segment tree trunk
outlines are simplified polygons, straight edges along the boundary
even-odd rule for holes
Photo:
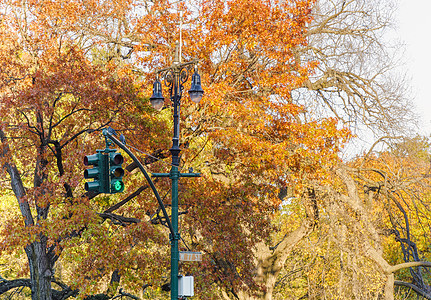
[[[25,247],[25,251],[28,258],[31,280],[30,278],[32,300],[52,300],[51,283],[52,274],[51,265],[48,254],[46,252],[46,237],[40,235],[39,239]],[[12,161],[6,163],[2,166],[7,169],[11,179],[11,186],[17,199],[24,222],[26,227],[30,227],[35,226],[34,219],[28,202],[25,198],[26,192],[19,172],[16,166],[15,166]],[[6,138],[3,131],[0,128],[0,139],[3,144],[3,151],[0,155],[3,156],[8,156],[9,149]],[[38,209],[38,218],[46,216],[47,208],[43,209]]]
[[[276,246],[270,247],[265,243],[261,243],[257,245],[255,254],[256,258],[256,272],[255,281],[266,288],[254,295],[242,290],[237,292],[235,298],[224,291],[223,296],[226,299],[255,300],[272,300],[275,284],[280,273],[283,269],[287,259],[293,249],[302,239],[310,234],[314,229],[319,217],[318,209],[314,191],[311,187],[303,196],[303,202],[306,213],[306,217],[298,228],[287,234],[285,236]]]
[[[25,250],[28,258],[30,269],[31,286],[31,290],[32,300],[52,300],[51,285],[51,278],[53,274],[51,270],[49,260],[46,251],[46,238],[41,237],[42,241],[34,242],[26,247]]]
[[[387,276],[387,281],[385,287],[385,300],[393,300],[394,298],[394,274],[392,273]]]

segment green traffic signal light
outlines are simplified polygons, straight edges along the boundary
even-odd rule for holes
[[[124,183],[122,181],[116,180],[111,183],[111,190],[112,188],[111,192],[118,193],[116,192],[120,192],[124,190]]]
[[[123,156],[119,153],[115,152],[117,150],[110,150],[110,175],[109,173],[110,181],[110,194],[122,192],[124,189],[124,184],[122,180],[122,178],[124,175],[124,170],[121,165],[124,161],[124,160]]]

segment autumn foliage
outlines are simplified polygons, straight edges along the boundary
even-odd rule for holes
[[[300,87],[312,72],[316,62],[298,59],[294,50],[307,44],[304,33],[310,20],[311,1],[202,1],[198,3],[171,4],[167,1],[38,1],[2,1],[0,64],[2,163],[3,168],[2,201],[11,207],[1,228],[0,249],[2,255],[23,254],[21,249],[25,249],[27,259],[22,271],[10,269],[10,276],[31,277],[32,299],[47,299],[101,293],[113,294],[120,278],[120,286],[130,291],[137,291],[150,284],[158,292],[169,270],[167,229],[161,225],[157,203],[140,174],[131,172],[125,176],[126,192],[115,196],[88,194],[83,189],[83,157],[105,146],[100,130],[109,126],[126,136],[127,145],[140,151],[142,160],[152,172],[168,171],[169,167],[171,112],[169,108],[157,113],[149,107],[148,98],[155,70],[169,65],[179,35],[180,10],[182,17],[182,56],[184,60],[198,58],[205,94],[201,104],[193,106],[184,95],[182,100],[181,139],[182,150],[181,167],[186,171],[190,166],[204,175],[200,180],[181,180],[180,195],[182,250],[202,251],[204,259],[201,264],[183,264],[180,271],[193,273],[197,281],[196,293],[201,299],[218,298],[219,291],[214,285],[234,291],[242,290],[259,291],[262,287],[253,280],[254,245],[269,238],[272,214],[280,205],[279,188],[295,186],[299,192],[308,180],[325,179],[343,142],[349,137],[349,131],[340,128],[336,119],[313,119],[308,116],[306,107],[297,104],[291,93],[292,89]],[[169,181],[159,180],[157,185],[161,195],[169,195]],[[16,200],[11,204],[12,187]],[[127,197],[137,190],[136,197]],[[169,196],[164,201],[169,208]]]

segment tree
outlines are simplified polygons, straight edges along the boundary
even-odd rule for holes
[[[316,1],[312,8],[311,14],[313,18],[308,25],[308,30],[304,33],[307,38],[307,44],[298,45],[293,51],[297,62],[311,60],[317,62],[315,70],[292,94],[293,103],[303,105],[306,109],[299,115],[306,120],[311,116],[334,116],[341,120],[354,132],[361,137],[365,136],[369,139],[369,131],[380,137],[397,135],[407,131],[414,123],[413,113],[407,109],[409,100],[406,94],[406,81],[398,78],[393,70],[398,63],[391,52],[391,46],[384,35],[392,25],[394,6],[391,1]],[[312,233],[316,228],[316,219],[326,208],[322,201],[326,201],[324,196],[315,189],[328,185],[326,181],[320,182],[302,177],[304,186],[308,187],[312,193],[317,193],[314,209],[309,205],[308,198],[291,192],[286,197],[292,199],[296,196],[296,204],[303,207],[300,215],[302,220],[294,223],[298,231],[292,230],[293,226],[282,229],[270,245],[262,243],[255,255],[261,259],[255,261],[257,266],[271,265],[275,258],[280,257],[278,271],[273,274],[268,269],[267,278],[278,277],[278,281],[270,283],[270,291],[284,281],[282,275],[294,270],[282,270],[287,260],[291,258],[292,251],[301,251],[292,246],[304,244],[298,241]],[[293,239],[290,234],[302,233],[302,238]],[[280,191],[286,191],[285,187],[280,184]],[[338,175],[334,175],[334,180],[339,180]],[[275,247],[280,244],[287,247]],[[250,84],[250,90],[255,86]],[[336,217],[342,218],[342,213]],[[319,266],[325,266],[326,262]]]
[[[319,62],[316,71],[297,93],[296,97],[300,103],[304,103],[318,114],[335,116],[349,126],[350,129],[363,138],[364,131],[368,136],[370,131],[377,138],[384,136],[396,136],[410,131],[415,124],[415,113],[406,107],[412,107],[408,91],[408,83],[402,74],[398,73],[397,68],[402,63],[401,54],[403,47],[398,42],[389,39],[388,34],[394,26],[394,15],[397,6],[395,1],[361,1],[348,0],[330,1],[322,0],[316,2],[312,13],[313,19],[306,34],[309,42],[306,46],[297,48],[297,56],[299,60],[305,57]]]
[[[428,142],[424,138],[405,139],[386,152],[368,154],[334,170],[333,182],[324,186],[316,182],[314,187],[319,206],[319,221],[316,231],[300,244],[297,254],[292,254],[290,258],[299,270],[291,283],[284,283],[286,287],[280,287],[277,292],[282,294],[291,290],[293,285],[305,282],[301,296],[311,299],[339,298],[344,299],[368,299],[379,297],[386,299],[395,299],[395,286],[406,287],[424,298],[429,298],[426,268],[430,266],[428,249],[429,225],[429,163]],[[279,276],[294,276],[289,273],[292,269],[287,268]]]
[[[2,293],[16,286],[30,286],[33,299],[65,299],[71,296],[101,293],[100,297],[113,297],[120,281],[123,287],[138,291],[144,286],[160,286],[166,269],[166,231],[163,227],[164,220],[159,216],[156,203],[140,178],[132,173],[127,179],[133,193],[113,197],[97,196],[83,191],[81,158],[104,145],[98,137],[102,128],[110,126],[127,136],[128,144],[153,155],[157,159],[144,159],[151,171],[161,171],[167,166],[161,162],[167,156],[170,109],[157,116],[139,92],[153,80],[153,70],[169,64],[172,52],[179,35],[177,21],[180,15],[168,1],[147,2],[117,1],[113,5],[103,2],[47,1],[5,1],[0,59],[4,67],[0,76],[2,95],[1,117],[2,165],[9,175],[10,185],[18,202],[20,222],[11,217],[2,229],[2,252],[12,253],[24,247],[29,267],[29,280],[3,280],[0,284]],[[183,58],[199,57],[207,97],[202,105],[191,109],[184,103],[182,142],[182,168],[192,167],[205,174],[201,181],[182,182],[182,233],[185,245],[204,253],[204,260],[200,266],[183,265],[181,270],[195,274],[202,299],[219,298],[220,289],[212,287],[214,283],[233,294],[258,295],[271,299],[274,274],[256,282],[253,270],[255,245],[267,241],[271,225],[271,216],[280,203],[278,192],[279,186],[297,185],[299,190],[306,180],[326,178],[330,164],[336,161],[340,145],[350,135],[346,129],[339,129],[336,118],[304,119],[300,117],[305,108],[292,102],[291,90],[304,84],[316,64],[310,60],[295,60],[295,48],[306,45],[305,37],[312,1],[285,2],[261,1],[202,1],[197,8],[179,5],[183,12]],[[56,263],[69,271],[61,281],[56,276]],[[157,187],[163,192],[169,193],[169,184],[161,179]]]
[[[390,255],[385,254],[391,258],[390,263],[394,264],[386,284],[386,299],[392,299],[394,285],[411,287],[417,294],[430,299],[426,277],[421,266],[430,267],[428,250],[426,246],[429,233],[429,210],[428,206],[429,198],[429,143],[426,138],[416,137],[402,140],[393,146],[391,150],[381,153],[377,159],[372,156],[366,157],[359,170],[358,178],[362,181],[365,193],[379,200],[375,203],[385,203],[380,209],[385,213],[385,223],[379,225],[384,236],[383,243],[389,250]],[[407,274],[397,275],[399,280],[394,280],[395,271],[404,268],[408,268]],[[395,243],[400,246],[390,249],[387,245]],[[374,172],[374,176],[363,176],[367,172]],[[396,255],[394,248],[401,250]],[[403,282],[404,278],[413,284]],[[362,171],[361,167],[370,168]]]
[[[74,250],[82,243],[86,244],[87,258],[79,257],[76,266],[86,273],[87,281],[99,279],[100,263],[106,269],[105,273],[115,275],[116,269],[109,264],[109,259],[97,264],[96,248],[109,227],[102,223],[103,219],[110,219],[124,223],[137,223],[137,219],[116,217],[111,213],[99,214],[101,207],[89,202],[94,195],[84,194],[82,187],[82,156],[100,144],[90,135],[109,125],[120,128],[130,123],[129,130],[143,132],[145,128],[153,123],[163,130],[164,122],[157,121],[149,113],[149,108],[141,103],[142,99],[132,77],[118,64],[102,64],[90,59],[84,48],[91,42],[96,42],[96,35],[90,40],[77,38],[78,19],[94,24],[101,15],[93,15],[94,8],[78,2],[63,2],[41,1],[24,3],[11,1],[1,4],[5,14],[1,22],[3,47],[0,56],[3,66],[0,79],[2,95],[1,115],[2,171],[7,170],[20,212],[20,219],[10,218],[2,228],[2,251],[19,253],[20,247],[25,249],[30,280],[2,280],[2,293],[17,286],[31,286],[32,299],[63,299],[77,294],[77,287],[82,288],[85,295],[85,285],[59,283],[60,290],[52,289],[52,283],[55,279],[55,265],[61,255],[71,256],[85,249]],[[141,221],[130,233],[130,238],[143,235],[140,240],[161,241],[157,232],[146,237],[147,226]],[[112,253],[132,251],[133,243],[125,245],[127,250],[120,248]],[[106,250],[116,245],[105,243]],[[104,16],[115,11],[104,11]],[[145,133],[137,137],[145,138]]]

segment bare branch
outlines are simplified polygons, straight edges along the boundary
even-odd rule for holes
[[[395,280],[394,283],[394,285],[400,286],[404,286],[409,288],[413,290],[415,292],[420,296],[424,297],[426,299],[431,299],[431,294],[427,293],[416,286],[416,285],[402,281]]]
[[[418,267],[418,266],[431,267],[431,262],[425,261],[416,261],[414,262],[410,262],[402,263],[397,265],[391,266],[388,270],[389,273],[393,273],[397,271],[405,268]]]

